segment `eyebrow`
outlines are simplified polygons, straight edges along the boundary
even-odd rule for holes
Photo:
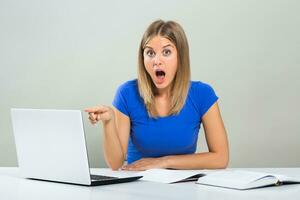
[[[172,46],[174,45],[168,44],[166,45],[162,47],[164,48],[169,47],[175,48]],[[148,48],[153,49],[153,48],[147,45],[146,45],[144,49]]]

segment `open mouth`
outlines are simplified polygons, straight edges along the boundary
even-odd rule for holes
[[[158,78],[162,78],[165,77],[165,72],[162,70],[157,70],[156,69],[155,74]]]

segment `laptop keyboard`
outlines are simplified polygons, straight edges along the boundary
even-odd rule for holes
[[[103,180],[107,180],[118,179],[115,177],[106,176],[100,175],[90,175],[92,181],[93,180],[97,180],[95,181]]]

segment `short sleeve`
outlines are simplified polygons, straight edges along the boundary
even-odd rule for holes
[[[201,119],[204,115],[210,108],[218,99],[218,97],[215,92],[213,88],[208,84],[200,82],[198,82],[197,85],[197,92],[198,102],[198,106],[200,113]]]
[[[126,100],[127,99],[126,96],[126,84],[124,84],[120,86],[119,87],[116,92],[115,96],[112,103],[114,107],[124,114],[128,116],[129,116],[129,113],[128,104]]]

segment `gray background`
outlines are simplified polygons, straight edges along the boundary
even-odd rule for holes
[[[137,49],[142,35],[148,25],[154,20],[159,19],[178,21],[185,30],[190,44],[192,76],[192,80],[200,80],[211,84],[220,98],[219,102],[229,137],[231,158],[229,167],[300,167],[299,147],[300,143],[300,112],[298,104],[300,100],[300,83],[299,79],[300,69],[300,14],[300,2],[289,0],[267,0],[189,1],[148,1],[141,0],[127,1],[81,1],[53,0],[49,1],[31,0],[0,0],[0,166],[17,166],[17,159],[10,117],[10,107],[70,109],[80,109],[99,104],[110,105],[116,89],[124,81],[135,78],[137,74]],[[105,166],[102,153],[102,126],[93,127],[85,120],[87,139],[91,167]],[[201,129],[198,151],[206,151],[205,138]]]

